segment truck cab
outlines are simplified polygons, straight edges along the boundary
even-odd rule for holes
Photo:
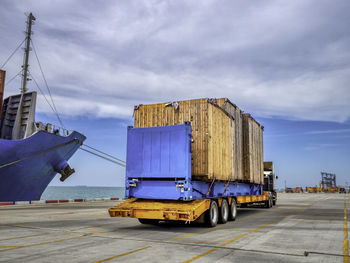
[[[277,192],[275,188],[275,180],[279,178],[274,174],[273,162],[271,161],[267,161],[265,162],[264,163],[264,183],[263,190],[272,194],[273,205],[276,205],[277,201]]]

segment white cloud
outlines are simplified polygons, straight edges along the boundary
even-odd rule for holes
[[[322,143],[317,144],[316,143],[312,144],[309,144],[305,147],[303,148],[307,151],[317,151],[327,148],[332,148],[340,146],[338,145],[340,144]]]
[[[347,121],[350,117],[350,68],[348,64],[350,56],[350,47],[347,7],[350,7],[348,1],[338,1],[336,5],[317,1],[271,1],[250,3],[245,1],[204,1],[200,4],[196,1],[107,1],[102,4],[91,1],[4,1],[0,14],[4,19],[0,28],[4,48],[0,56],[1,63],[23,36],[24,20],[23,11],[32,10],[37,17],[33,38],[58,108],[65,115],[88,115],[98,117],[128,118],[132,115],[133,105],[202,97],[228,97],[245,111],[264,117],[278,116],[283,118],[309,120]],[[9,77],[18,72],[21,59],[17,57],[7,68]],[[33,74],[38,81],[40,75],[32,57],[31,62]],[[48,112],[49,108],[40,97],[39,111]],[[12,84],[6,95],[16,92]]]
[[[333,129],[331,130],[318,130],[306,132],[305,134],[313,135],[320,134],[333,134],[350,133],[350,129]]]

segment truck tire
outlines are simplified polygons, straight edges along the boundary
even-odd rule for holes
[[[269,200],[265,201],[264,202],[263,208],[269,208]]]
[[[230,207],[228,208],[230,208],[229,211],[229,216],[228,220],[233,221],[237,220],[236,219],[237,211],[237,206],[236,202],[234,198],[232,198]]]
[[[206,212],[206,224],[210,227],[215,227],[217,225],[219,216],[219,211],[217,202],[215,200],[211,200],[210,206],[208,210]]]
[[[219,222],[219,223],[223,224],[227,223],[229,214],[229,208],[228,203],[226,199],[223,199],[222,202],[220,209]]]
[[[148,224],[157,225],[159,222],[159,220],[153,219],[144,219],[140,218],[138,219],[141,224]]]
[[[273,202],[271,194],[269,193],[268,198],[269,199],[264,202],[264,208],[271,208],[273,206]]]

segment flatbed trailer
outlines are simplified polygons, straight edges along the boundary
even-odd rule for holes
[[[237,206],[242,206],[248,204],[259,204],[267,208],[273,207],[274,200],[272,192],[264,190],[263,185],[232,181],[216,181],[214,177],[213,181],[204,181],[192,180],[191,173],[191,126],[189,122],[181,125],[166,126],[145,128],[128,128],[127,160],[125,194],[127,200],[108,210],[111,217],[125,217],[138,218],[141,223],[157,223],[161,221],[182,221],[191,222],[203,220],[210,226],[214,226],[218,223],[225,223],[229,220],[235,220],[237,213]]]
[[[191,201],[163,200],[141,199],[134,198],[129,199],[114,207],[109,209],[109,213],[111,217],[123,217],[138,218],[143,223],[157,223],[160,221],[182,221],[189,222],[200,221],[200,216],[205,216],[210,207],[212,202],[216,202],[218,209],[217,215],[219,223],[225,223],[230,220],[235,220],[237,213],[237,206],[244,204],[261,204],[266,208],[272,207],[272,203],[269,200],[269,193],[265,191],[263,195],[243,196],[221,198],[205,199],[199,199]],[[223,202],[227,202],[227,210],[223,212],[228,214],[223,216],[220,211],[223,206]],[[209,220],[208,224],[215,227],[216,223]],[[202,219],[207,220],[205,217]]]

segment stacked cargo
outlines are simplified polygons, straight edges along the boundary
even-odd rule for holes
[[[192,127],[192,178],[196,180],[225,180],[235,180],[232,174],[232,168],[234,165],[232,157],[233,151],[232,133],[234,132],[234,120],[224,111],[219,108],[214,102],[212,103],[206,99],[197,99],[195,100],[180,101],[175,103],[167,103],[148,105],[142,105],[136,108],[135,113],[135,128],[166,126],[180,124],[186,122],[190,122]]]
[[[213,228],[218,222],[225,224],[228,220],[235,220],[237,213],[237,204],[243,207],[249,204],[260,204],[269,209],[276,203],[277,197],[273,188],[274,176],[270,173],[265,186],[264,181],[262,141],[262,127],[249,114],[243,114],[239,108],[228,100],[229,99],[200,99],[150,105],[143,105],[135,106],[134,114],[135,118],[134,127],[128,127],[126,180],[125,185],[125,195],[128,200],[108,210],[112,217],[136,217],[143,224],[157,224],[161,221],[205,222]]]
[[[243,175],[243,141],[242,118],[242,111],[234,104],[227,99],[225,98],[219,98],[221,99],[217,99],[217,104],[232,116],[233,116],[234,120],[234,130],[232,131],[234,134],[234,141],[232,142],[234,146],[233,152],[234,151],[233,157],[234,159],[234,164],[232,173],[236,176],[233,177],[238,181],[245,181]]]
[[[149,105],[140,105],[136,107],[134,112],[135,120],[134,124],[135,128],[153,127],[175,125],[190,121],[192,129],[192,179],[202,181],[233,181],[263,184],[263,167],[262,144],[262,128],[256,121],[246,114],[242,114],[241,110],[227,99],[223,98],[221,99],[199,99]]]
[[[263,151],[263,128],[256,120],[252,118],[250,114],[243,114],[242,122],[243,138],[243,157],[244,177],[245,181],[257,184],[264,184],[264,179],[263,172],[264,174]]]

